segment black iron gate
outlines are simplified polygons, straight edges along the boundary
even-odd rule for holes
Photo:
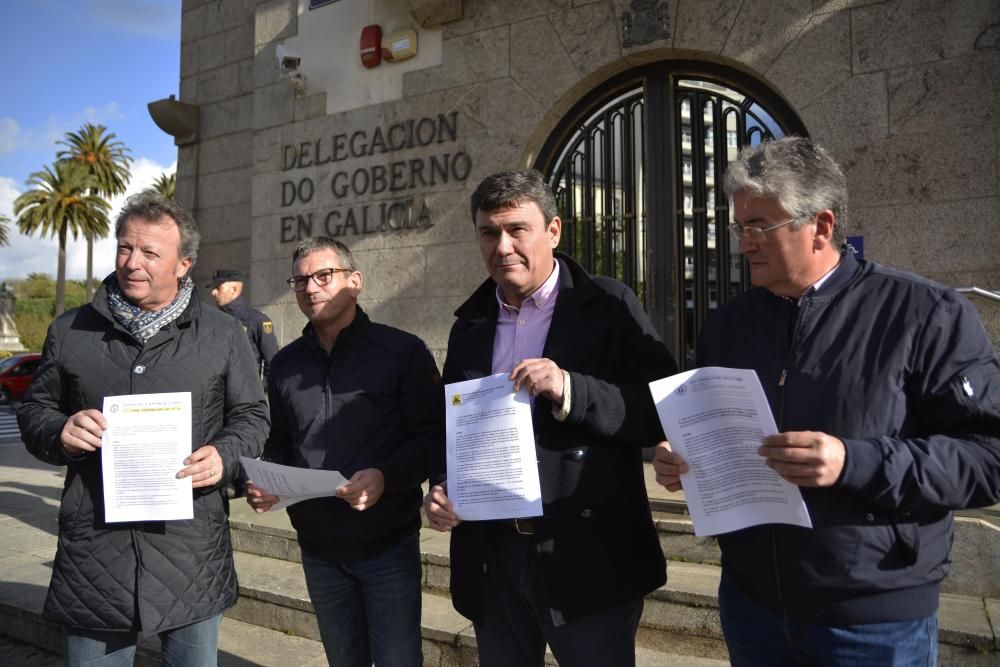
[[[725,230],[730,220],[729,203],[721,187],[726,166],[743,146],[790,133],[805,135],[804,127],[782,100],[747,75],[701,63],[675,62],[648,67],[619,76],[576,106],[550,138],[537,162],[556,194],[564,229],[560,249],[578,259],[590,272],[617,278],[633,288],[683,368],[693,366],[693,352],[700,326],[708,313],[748,287],[748,272]]]

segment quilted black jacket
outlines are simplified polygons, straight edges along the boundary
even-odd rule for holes
[[[58,547],[44,613],[47,618],[62,624],[93,629],[139,630],[144,634],[160,632],[218,614],[236,602],[238,589],[228,528],[228,505],[223,486],[239,471],[238,456],[258,456],[268,431],[267,407],[247,339],[238,321],[223,312],[202,305],[196,293],[181,317],[142,345],[112,319],[103,285],[90,304],[66,313],[52,323],[44,346],[43,359],[17,415],[23,439],[32,455],[48,463],[68,466],[59,516]],[[88,408],[101,410],[104,396],[183,391],[192,393],[192,448],[214,443],[224,460],[225,475],[217,488],[195,489],[193,520],[105,524],[100,452],[69,460],[60,444],[60,432],[69,415]]]

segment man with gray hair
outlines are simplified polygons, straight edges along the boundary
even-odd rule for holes
[[[272,426],[262,459],[290,466],[341,471],[350,481],[332,496],[303,501],[287,509],[300,543],[303,569],[329,664],[345,667],[419,667],[421,663],[421,570],[419,545],[421,491],[429,448],[443,438],[443,394],[436,364],[424,343],[412,334],[372,321],[357,302],[364,278],[347,246],[331,238],[316,237],[304,240],[294,251],[289,286],[308,322],[300,337],[274,355],[268,382]],[[248,483],[248,503],[258,512],[267,511],[280,499],[252,479]]]
[[[728,169],[725,186],[732,201],[732,234],[749,263],[752,288],[707,319],[698,347],[698,365],[752,368],[759,375],[780,432],[763,439],[758,452],[781,477],[800,487],[814,528],[766,524],[718,536],[723,561],[718,603],[724,632],[734,666],[767,664],[884,665],[934,664],[937,650],[936,612],[941,582],[948,570],[953,510],[995,504],[1000,493],[1000,366],[973,307],[954,290],[915,275],[858,259],[842,246],[847,212],[847,183],[839,167],[822,148],[806,139],[792,137],[746,149]],[[688,466],[662,442],[653,461],[660,484],[676,491]]]
[[[19,427],[28,450],[44,462],[68,467],[60,508],[58,545],[43,615],[64,626],[67,665],[131,665],[140,635],[160,635],[165,665],[215,665],[217,658],[218,630],[223,611],[237,602],[238,590],[228,527],[227,484],[242,470],[238,457],[259,455],[268,427],[266,403],[245,334],[237,321],[200,301],[189,274],[198,254],[199,234],[190,216],[174,202],[145,193],[129,199],[116,221],[117,255],[115,272],[106,278],[90,304],[63,314],[49,328],[39,369],[18,412]],[[178,463],[176,478],[190,478],[193,496],[193,520],[107,522],[103,500],[102,435],[109,424],[101,412],[105,396],[189,391],[193,410],[190,438],[195,451]]]

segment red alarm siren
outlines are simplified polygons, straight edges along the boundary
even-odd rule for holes
[[[378,66],[380,64],[382,55],[381,48],[382,32],[380,26],[373,24],[364,27],[361,33],[360,49],[361,57],[361,61],[364,67],[371,68]]]

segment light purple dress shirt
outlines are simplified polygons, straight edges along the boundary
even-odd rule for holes
[[[545,282],[533,293],[523,301],[519,308],[505,304],[499,285],[496,291],[499,310],[493,348],[492,370],[494,374],[511,372],[516,364],[525,359],[541,358],[552,318],[558,292],[559,263],[556,261],[552,272]]]

